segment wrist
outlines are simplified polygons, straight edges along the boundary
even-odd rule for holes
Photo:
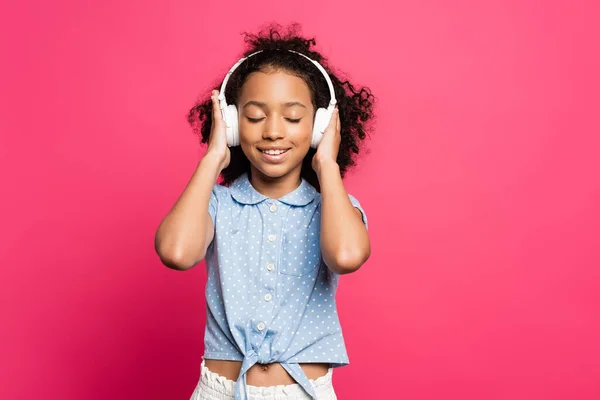
[[[332,160],[325,160],[319,161],[315,163],[315,171],[320,181],[322,175],[333,173],[339,174],[340,170],[339,164],[335,160],[331,159]]]
[[[205,164],[207,163],[217,167],[218,169],[218,173],[219,175],[224,168],[225,168],[226,158],[221,156],[214,152],[209,150],[207,150],[207,151],[202,158],[199,163]]]

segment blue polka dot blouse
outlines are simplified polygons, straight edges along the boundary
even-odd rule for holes
[[[315,399],[314,389],[298,363],[327,362],[334,368],[349,364],[336,308],[335,297],[339,275],[330,271],[322,259],[320,250],[321,196],[304,178],[299,188],[278,199],[273,199],[261,194],[252,187],[247,174],[243,174],[228,187],[215,184],[209,204],[209,212],[215,227],[214,239],[208,248],[205,258],[208,275],[206,290],[207,322],[205,332],[205,359],[242,360],[242,367],[236,385],[235,400],[246,400],[246,373],[253,364],[278,362]],[[358,201],[349,194],[352,204],[361,211],[366,226],[366,216]]]

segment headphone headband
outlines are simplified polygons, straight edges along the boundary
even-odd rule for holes
[[[221,109],[227,107],[227,104],[225,96],[225,89],[228,81],[230,77],[237,68],[247,59],[259,53],[263,52],[263,50],[259,50],[259,51],[252,53],[249,55],[238,60],[231,68],[226,75],[222,83],[219,93],[219,98]],[[334,90],[333,85],[329,76],[325,70],[318,62],[299,52],[292,50],[286,50],[288,51],[302,56],[307,59],[311,62],[317,67],[324,77],[328,85],[330,93],[330,100],[328,110],[332,110],[336,103],[335,93]]]

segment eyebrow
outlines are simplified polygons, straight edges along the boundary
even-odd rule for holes
[[[265,109],[267,108],[267,104],[263,102],[255,101],[251,100],[246,103],[242,108],[245,108],[251,105],[254,105],[259,107]],[[292,102],[287,102],[282,104],[282,106],[287,108],[295,106],[299,106],[304,108],[308,108],[302,103],[297,101],[290,101]]]

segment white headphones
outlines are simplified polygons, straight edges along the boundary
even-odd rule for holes
[[[225,98],[225,90],[228,80],[237,67],[248,58],[263,51],[264,50],[260,50],[241,59],[229,70],[222,84],[218,98],[222,115],[226,125],[227,141],[228,146],[238,146],[240,142],[238,116],[238,112],[235,105],[228,105]],[[316,111],[313,127],[313,132],[311,140],[311,146],[316,149],[322,138],[325,130],[329,123],[335,107],[336,101],[333,85],[330,78],[324,68],[317,62],[303,54],[292,50],[287,51],[301,55],[310,61],[318,68],[325,78],[329,87],[330,95],[330,101],[327,108],[320,108]]]

